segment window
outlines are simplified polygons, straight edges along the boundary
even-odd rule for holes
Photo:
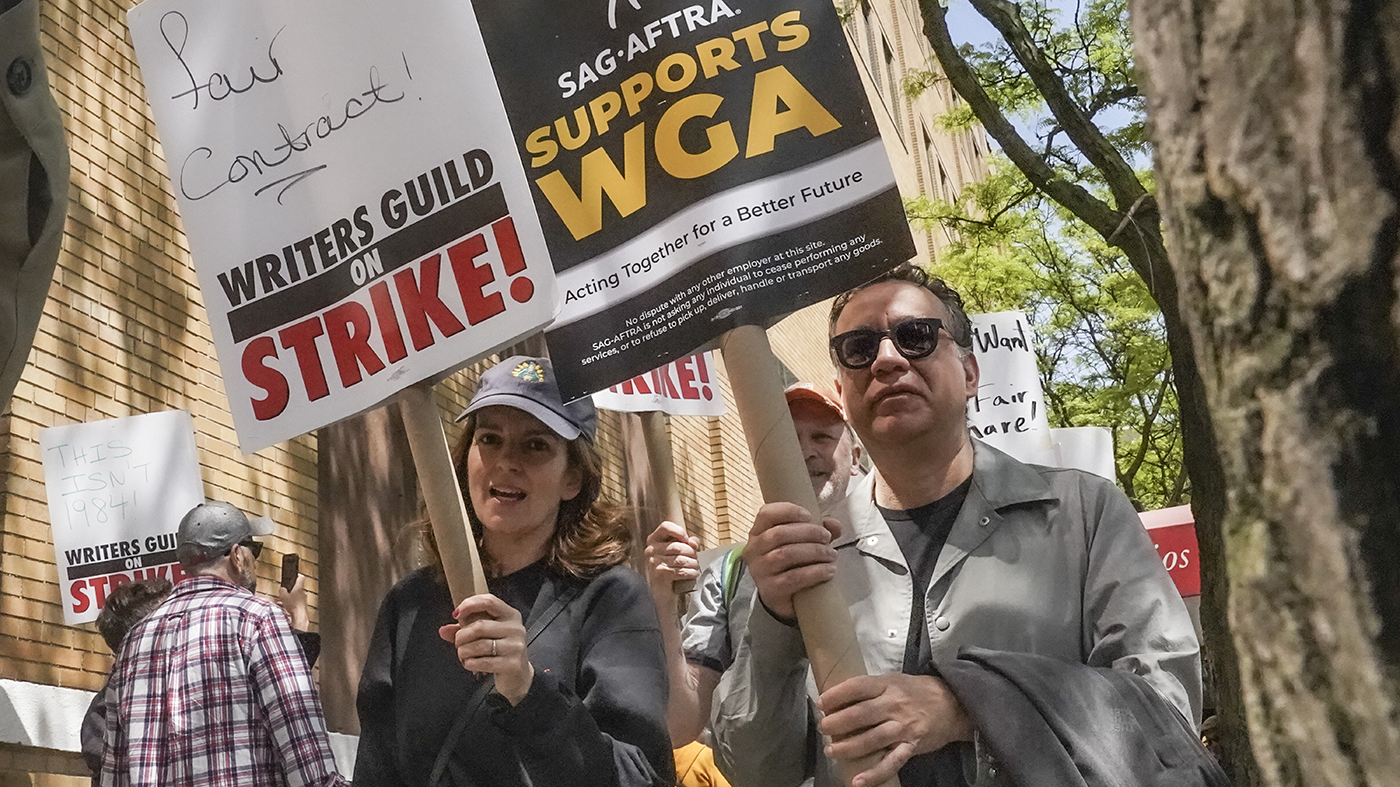
[[[900,87],[894,56],[887,42],[882,39],[883,63],[889,92],[886,98],[888,102],[891,114],[900,137],[903,138],[904,129],[902,119],[901,105],[903,96]]]
[[[866,56],[867,68],[875,85],[877,91],[883,98],[884,92],[879,67],[880,62],[877,49],[877,22],[874,10],[868,2],[862,2],[861,9],[865,32]]]
[[[941,193],[933,190],[938,186],[933,174],[937,159],[931,138],[927,128],[921,125],[919,130],[925,164],[924,171],[928,173],[928,189],[932,191],[934,196],[941,198]]]

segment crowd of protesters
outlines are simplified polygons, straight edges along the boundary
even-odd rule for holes
[[[760,509],[747,542],[700,566],[699,542],[674,523],[663,523],[645,543],[646,578],[625,567],[635,550],[626,508],[603,492],[591,401],[562,402],[548,359],[513,356],[483,374],[452,456],[490,591],[453,605],[439,558],[403,579],[382,601],[359,688],[360,737],[352,781],[358,785],[564,785],[777,787],[836,784],[841,777],[865,787],[898,777],[905,787],[990,785],[1225,784],[1224,776],[1200,742],[1201,678],[1198,645],[1188,614],[1130,504],[1112,482],[1078,471],[1025,464],[969,436],[964,410],[980,379],[968,321],[957,292],[907,264],[836,300],[829,325],[836,388],[798,383],[785,394],[821,511],[775,502]],[[174,587],[133,587],[114,596],[101,628],[117,655],[109,685],[99,693],[84,731],[101,785],[340,785],[307,656],[286,611],[252,593],[263,525],[227,503],[205,503],[180,522],[177,552],[190,578]],[[795,619],[793,595],[824,581],[835,581],[851,610],[868,675],[817,689]],[[687,616],[680,620],[675,582],[699,579]]]

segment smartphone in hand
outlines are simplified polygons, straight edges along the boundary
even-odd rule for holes
[[[295,553],[285,553],[282,558],[281,579],[281,586],[288,591],[291,591],[295,585],[299,572],[299,555]]]

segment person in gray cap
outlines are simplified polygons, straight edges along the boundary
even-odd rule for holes
[[[204,502],[186,513],[177,531],[177,554],[188,578],[176,585],[168,599],[129,632],[118,654],[111,685],[116,701],[109,705],[99,784],[108,787],[131,785],[195,786],[346,785],[336,769],[317,692],[306,658],[281,608],[252,594],[262,544],[253,537],[271,534],[271,520],[248,518],[239,508],[223,502]]]
[[[601,462],[593,443],[597,417],[591,401],[561,402],[549,360],[516,355],[487,370],[463,416],[466,425],[453,450],[454,463],[486,575],[489,593],[469,597],[454,609],[439,558],[394,586],[383,602],[362,674],[357,703],[361,727],[354,782],[381,786],[486,785],[497,787],[607,784],[630,787],[673,784],[674,769],[666,726],[666,673],[658,621],[644,579],[623,564],[629,556],[632,530],[624,508],[601,493]]]
[[[271,535],[271,520],[264,518],[249,519],[239,508],[225,502],[211,501],[198,505],[183,517],[178,528],[176,554],[187,574],[219,576],[250,591],[256,591],[256,565],[263,546],[252,537]],[[247,551],[237,550],[235,546],[245,547]]]

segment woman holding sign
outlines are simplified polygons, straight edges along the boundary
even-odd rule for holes
[[[383,602],[361,680],[358,701],[361,728],[354,783],[371,785],[670,785],[675,776],[666,726],[666,670],[657,618],[644,580],[625,566],[632,533],[621,506],[601,495],[600,460],[592,443],[597,420],[591,400],[562,404],[548,360],[516,356],[487,371],[465,413],[466,427],[452,454],[491,592],[470,597],[454,610],[439,561],[418,571],[394,587]]]

